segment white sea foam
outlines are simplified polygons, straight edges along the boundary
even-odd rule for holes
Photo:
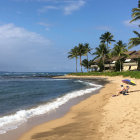
[[[45,104],[43,105],[38,106],[38,107],[26,110],[22,110],[17,112],[14,114],[13,114],[6,116],[0,117],[0,134],[3,134],[10,130],[18,128],[18,126],[19,126],[25,122],[30,118],[47,113],[58,108],[62,105],[69,101],[71,99],[87,94],[92,92],[93,91],[100,89],[102,87],[101,85],[97,85],[92,83],[80,81],[76,81],[79,82],[83,82],[83,83],[91,86],[90,88],[77,91],[72,92],[65,95],[61,97],[60,97],[53,101]]]
[[[78,80],[74,82],[78,82],[88,86],[95,86],[95,87],[99,86],[99,85],[92,83],[84,81]]]

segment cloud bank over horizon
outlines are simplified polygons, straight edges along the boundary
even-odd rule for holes
[[[15,26],[14,24],[6,24],[0,26],[0,67],[4,69],[1,70],[6,70],[16,71],[16,69],[21,71],[26,69],[28,71],[35,69],[39,67],[44,67],[44,70],[46,66],[44,62],[45,58],[46,60],[47,61],[51,57],[48,51],[50,51],[52,46],[52,42],[48,39],[34,32],[31,32],[23,28]],[[44,54],[44,51],[46,51],[46,54]]]
[[[9,24],[0,25],[0,71],[27,71],[27,72],[32,71],[36,72],[41,71],[59,71],[57,72],[62,71],[62,67],[64,71],[68,71],[69,67],[65,66],[66,63],[70,63],[72,62],[67,62],[67,59],[64,60],[64,56],[66,59],[67,55],[67,54],[55,47],[52,41],[48,39],[37,33],[29,31],[23,28],[15,26],[15,25],[11,23]],[[60,54],[62,55],[57,55]]]

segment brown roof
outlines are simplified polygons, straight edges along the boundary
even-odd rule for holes
[[[140,58],[140,50],[138,51],[137,51],[130,56],[129,58],[131,59]]]
[[[98,58],[94,60],[95,63],[99,63],[101,58]],[[104,58],[103,57],[104,61],[109,61],[111,60],[105,57]]]
[[[125,54],[130,55],[134,54],[136,51],[129,51],[125,52]]]
[[[120,59],[126,58],[126,56],[120,56],[122,57],[116,56],[115,56],[111,58],[112,61],[116,61]],[[135,51],[128,51],[123,54],[126,54],[128,57],[134,54],[135,53],[137,52]]]
[[[127,57],[125,56],[120,56],[122,57],[115,56],[110,59],[106,58],[105,57],[105,61],[110,61],[110,62],[119,60],[120,59],[126,58],[131,59],[140,58],[140,50],[138,51],[128,51],[124,53],[128,56]],[[99,63],[100,59],[99,57],[98,59],[94,60],[94,62]]]

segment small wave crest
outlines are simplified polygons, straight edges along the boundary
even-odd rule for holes
[[[0,134],[3,134],[10,130],[18,128],[18,126],[19,126],[25,122],[30,118],[35,117],[33,116],[38,116],[49,112],[58,108],[62,105],[69,101],[71,99],[87,94],[92,92],[93,91],[100,89],[102,87],[101,85],[97,85],[92,83],[80,81],[91,86],[90,88],[76,91],[71,92],[63,96],[56,99],[51,102],[38,106],[38,107],[26,110],[22,110],[18,111],[14,114],[9,115],[1,117],[0,118]]]
[[[92,83],[84,81],[78,80],[74,82],[78,82],[88,86],[95,86],[96,88],[97,84]],[[99,85],[98,84],[98,86],[99,86]]]

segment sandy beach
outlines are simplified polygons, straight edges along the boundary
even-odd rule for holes
[[[123,95],[112,97],[113,94],[116,94],[120,86],[123,77],[99,77],[101,78],[105,78],[109,81],[100,91],[100,93],[92,96],[72,107],[68,113],[63,117],[40,125],[32,129],[23,135],[20,139],[21,140],[77,140],[132,140],[139,140],[140,134],[139,135],[140,129],[140,101],[139,103],[140,95],[140,85],[139,87],[140,80],[130,78],[138,85],[134,86],[130,86],[130,90],[129,95]],[[64,78],[80,78],[78,77],[69,77],[65,76]],[[93,78],[91,77],[85,76],[87,77],[79,77],[82,78]]]

